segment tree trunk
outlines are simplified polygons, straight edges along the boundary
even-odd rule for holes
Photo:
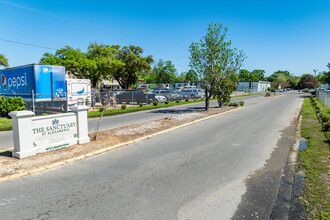
[[[208,91],[206,88],[205,93],[205,110],[206,112],[209,108],[209,100],[210,96],[208,95]]]

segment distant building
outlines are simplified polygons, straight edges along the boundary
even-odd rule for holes
[[[237,90],[239,90],[249,92],[256,93],[264,91],[268,91],[266,90],[271,87],[271,83],[266,81],[240,81]]]

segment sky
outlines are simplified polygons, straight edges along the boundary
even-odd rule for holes
[[[207,32],[207,27],[211,22],[221,24],[228,29],[228,39],[232,41],[233,47],[243,50],[247,57],[242,67],[247,70],[262,69],[266,71],[266,77],[278,70],[287,70],[293,75],[299,76],[307,73],[314,74],[313,70],[324,71],[328,70],[327,65],[330,61],[330,0],[252,0],[182,1],[178,0],[156,1],[127,1],[96,0],[92,1],[76,0],[32,0],[28,1],[20,0],[0,0],[0,54],[4,54],[7,58],[11,67],[34,63],[38,63],[43,54],[47,52],[54,53],[67,45],[86,51],[89,44],[93,42],[115,45],[126,46],[133,45],[142,47],[144,51],[144,56],[152,55],[156,63],[159,59],[172,61],[178,73],[189,70],[189,47],[192,42],[198,42]]]

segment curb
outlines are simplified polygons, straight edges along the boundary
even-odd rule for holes
[[[135,143],[142,140],[148,139],[154,136],[178,129],[184,127],[206,120],[234,111],[241,109],[246,107],[242,106],[244,107],[239,107],[228,111],[219,113],[192,121],[175,127],[171,128],[152,134],[145,136],[126,142],[118,144],[88,153],[72,158],[63,161],[57,162],[47,165],[43,167],[37,168],[23,173],[19,173],[3,177],[0,178],[0,182],[1,182],[18,178],[24,176],[30,175],[41,172],[45,170],[54,168],[70,163],[77,161],[97,155],[123,147],[127,145]],[[8,148],[8,149],[0,151],[0,153],[6,151],[15,149],[13,148]]]

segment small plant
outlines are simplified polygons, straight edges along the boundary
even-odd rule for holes
[[[167,100],[166,99],[165,104],[169,104],[169,101]]]
[[[324,124],[324,129],[325,131],[329,131],[330,129],[330,122],[328,122]]]
[[[180,103],[180,100],[176,100],[176,103]]]
[[[269,92],[268,91],[265,95],[265,97],[270,97],[271,96]]]
[[[237,107],[239,104],[237,102],[233,102],[232,105],[232,106]]]
[[[103,112],[104,108],[105,107],[100,107],[99,110],[99,112]]]
[[[228,102],[227,105],[229,106],[233,106],[233,103],[232,102]]]
[[[158,105],[158,102],[157,101],[153,101],[153,105],[156,106]]]
[[[139,106],[142,107],[143,107],[143,103],[140,103]]]
[[[322,113],[320,113],[319,116],[321,118],[325,115]]]
[[[244,104],[244,101],[240,101],[238,102],[239,106],[244,106],[245,102]]]
[[[329,117],[328,117],[324,115],[321,117],[321,121],[324,123],[328,122],[329,121]]]
[[[185,99],[186,102],[190,101],[188,100],[190,99]]]
[[[318,113],[320,113],[320,108],[316,106],[315,108],[315,112]]]
[[[127,106],[124,104],[122,106],[121,104],[121,109],[124,109],[122,110],[126,109]]]

